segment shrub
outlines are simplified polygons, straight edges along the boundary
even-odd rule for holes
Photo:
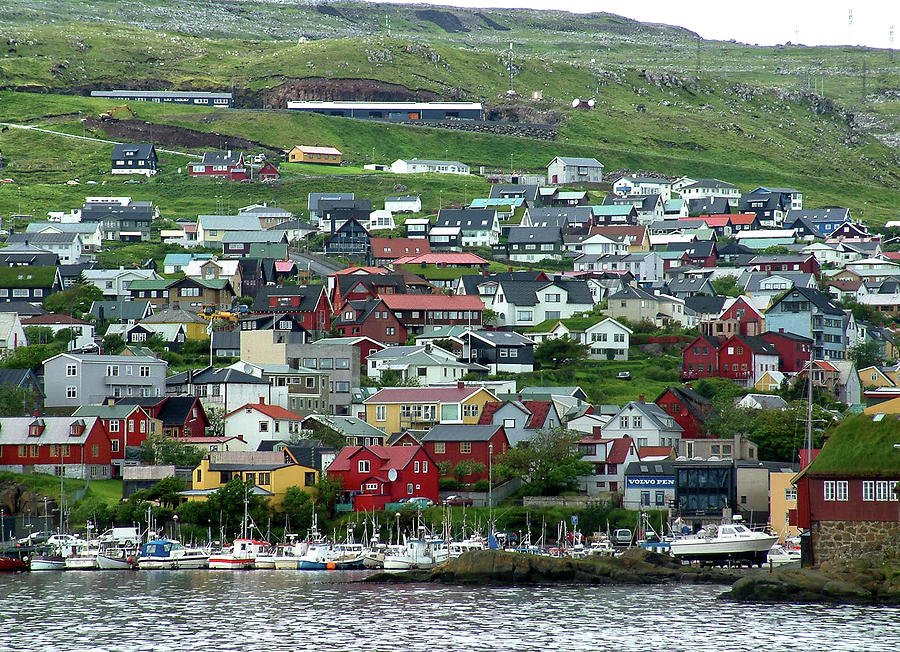
[[[439,491],[454,491],[459,489],[460,485],[461,484],[452,478],[443,478],[439,480]]]

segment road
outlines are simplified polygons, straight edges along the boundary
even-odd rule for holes
[[[291,259],[297,263],[298,267],[303,268],[308,267],[311,272],[323,278],[343,268],[341,265],[329,262],[325,262],[319,255],[315,257],[300,253],[292,252],[290,254]]]
[[[92,137],[82,136],[26,125],[15,124],[13,123],[0,122],[0,127],[5,127],[25,130],[29,130],[74,139],[114,145],[121,144],[117,141]],[[180,155],[187,157],[198,159],[203,158],[196,154],[167,149],[163,149],[156,147],[157,152]]]

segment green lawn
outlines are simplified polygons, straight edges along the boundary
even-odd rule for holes
[[[40,495],[45,495],[57,502],[60,500],[60,477],[46,474],[18,474],[7,472],[0,472],[0,484],[19,484]],[[105,480],[91,480],[85,498],[89,497],[96,498],[108,504],[117,503],[122,497],[122,481],[118,479],[109,479]],[[64,483],[67,500],[71,501],[75,495],[85,487],[87,481],[73,478],[65,478]]]

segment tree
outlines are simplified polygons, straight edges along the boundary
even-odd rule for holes
[[[45,360],[62,352],[66,348],[55,342],[47,344],[35,344],[17,348],[3,356],[0,367],[10,369],[22,369],[29,368],[36,371],[41,368]]]
[[[335,514],[334,505],[338,494],[343,488],[342,479],[339,477],[331,477],[322,475],[316,485],[317,503],[323,511],[325,516],[331,517]]]
[[[485,308],[482,313],[482,325],[490,325],[494,324],[498,321],[499,317],[498,313],[492,309],[488,308]]]
[[[47,311],[53,313],[64,312],[78,318],[89,312],[92,303],[103,299],[103,292],[93,284],[77,283],[66,289],[52,294],[45,299],[44,306]]]
[[[748,422],[748,436],[758,447],[758,459],[787,462],[797,462],[798,450],[805,448],[806,426],[806,402],[798,401],[790,405],[788,409],[760,411]],[[813,411],[814,437],[814,447],[822,446],[822,425],[827,425],[833,420],[833,416],[822,408],[814,405]]]
[[[220,526],[224,528],[227,536],[241,531],[244,511],[244,502],[246,498],[248,514],[254,523],[262,523],[269,515],[268,501],[263,497],[253,492],[254,484],[249,481],[245,483],[240,477],[234,477],[226,484],[211,494],[208,499],[211,514],[216,516]]]
[[[28,415],[31,411],[39,406],[39,402],[35,391],[30,388],[19,388],[5,385],[0,387],[0,416],[7,417]]]
[[[528,441],[523,441],[500,457],[494,467],[494,478],[518,477],[526,483],[522,491],[528,495],[557,495],[565,491],[578,490],[577,477],[590,474],[592,465],[583,461],[576,444],[582,435],[559,427],[539,431]]]
[[[45,326],[26,326],[23,328],[28,344],[45,344],[53,342],[55,335],[52,328]]]
[[[461,460],[452,468],[451,473],[454,478],[457,482],[462,483],[467,476],[484,472],[486,468],[483,463],[472,460]]]
[[[711,282],[713,288],[718,295],[724,295],[732,297],[740,296],[741,290],[737,285],[737,278],[733,275],[726,275],[713,279]]]
[[[403,378],[398,370],[383,370],[375,386],[384,387],[420,387],[420,382],[417,376]]]
[[[312,517],[314,509],[313,501],[309,493],[297,486],[292,486],[287,488],[280,507],[281,511],[285,516],[294,532],[298,533],[309,530],[312,525]]]
[[[787,254],[791,253],[787,247],[779,245],[774,245],[768,247],[764,249],[761,253],[769,255],[774,255]]]
[[[211,407],[206,410],[208,424],[205,431],[207,436],[219,437],[224,436],[225,432],[224,430],[225,426],[224,421],[225,412],[223,408]]]
[[[869,340],[852,346],[847,352],[848,358],[854,362],[858,370],[877,365],[882,362],[878,344],[874,341]]]
[[[102,345],[104,354],[114,355],[119,353],[124,349],[126,344],[122,335],[115,333],[110,334],[106,334],[103,339]]]
[[[163,506],[167,506],[175,509],[181,501],[180,492],[186,489],[186,483],[180,478],[176,476],[170,476],[159,481],[146,492],[148,500],[157,500]]]
[[[588,347],[568,338],[552,338],[544,341],[535,349],[534,356],[536,362],[542,367],[562,368],[586,359],[588,355]]]
[[[196,448],[162,434],[152,434],[147,436],[141,447],[141,460],[146,463],[157,465],[171,465],[194,468],[198,465],[203,457],[203,452]]]

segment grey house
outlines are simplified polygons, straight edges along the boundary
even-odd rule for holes
[[[82,222],[101,222],[104,240],[141,241],[146,241],[150,239],[151,224],[157,213],[152,201],[134,201],[129,198],[112,198],[107,201],[96,201],[86,202],[81,209]]]
[[[603,165],[594,158],[555,157],[547,166],[547,181],[551,184],[567,184],[588,182],[593,184],[602,182]]]
[[[111,157],[111,174],[141,174],[149,177],[157,173],[158,158],[154,146],[148,143],[137,143],[133,144],[118,144],[114,145]]]
[[[360,349],[345,338],[326,338],[310,344],[287,344],[288,364],[295,367],[303,367],[327,373],[328,377],[329,403],[335,415],[350,416],[351,390],[360,386]]]
[[[165,382],[168,363],[163,360],[147,356],[101,355],[61,353],[45,361],[43,366],[46,400],[45,407],[75,407],[101,404],[110,397],[161,397],[165,395]]]

